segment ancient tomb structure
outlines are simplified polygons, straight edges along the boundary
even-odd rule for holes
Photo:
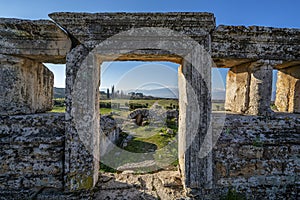
[[[291,132],[285,144],[289,150],[283,161],[291,156],[296,168],[299,168],[299,116],[291,113],[300,113],[300,30],[280,28],[223,26],[216,27],[214,15],[209,13],[101,13],[97,14],[75,13],[54,13],[49,15],[52,20],[40,20],[36,21],[12,19],[0,19],[0,81],[1,149],[4,153],[1,160],[1,189],[17,189],[39,187],[48,187],[63,188],[66,192],[93,188],[98,181],[100,156],[99,107],[100,64],[105,61],[166,61],[175,62],[181,65],[178,76],[180,100],[179,105],[179,164],[184,187],[188,195],[205,196],[211,192],[216,194],[232,186],[237,186],[246,193],[256,195],[250,186],[277,195],[276,190],[269,190],[259,185],[251,185],[249,176],[258,174],[254,171],[230,173],[238,168],[228,168],[226,160],[230,155],[225,151],[228,146],[233,152],[246,145],[245,151],[255,152],[249,157],[263,159],[261,151],[266,152],[278,145],[271,142],[284,138],[284,133],[277,137],[276,133],[282,131]],[[238,115],[228,116],[219,141],[214,149],[212,145],[218,139],[211,126],[215,120],[211,120],[211,67],[223,67],[230,68],[227,78],[225,107],[233,113],[250,115],[242,117]],[[57,114],[35,114],[51,110],[52,105],[53,75],[42,63],[66,63],[66,100],[67,108],[65,116]],[[275,104],[280,112],[290,112],[288,121],[284,121],[270,110],[273,69],[279,69]],[[283,171],[281,176],[272,171],[268,172],[275,179],[283,179],[291,186],[293,191],[299,189],[299,171]],[[256,135],[260,136],[265,126],[275,128],[267,130],[271,139],[259,138],[271,143],[270,147],[249,148],[249,143],[256,141],[255,146],[261,142],[252,138]],[[231,164],[242,163],[253,164],[244,157],[250,155],[246,153],[240,158],[230,160]],[[232,138],[238,145],[230,143],[226,135],[232,129]],[[289,193],[289,190],[280,188],[280,195]],[[16,146],[20,149],[30,149],[19,155]],[[266,122],[266,117],[274,121]],[[16,160],[11,155],[20,156]],[[257,127],[250,126],[255,122]],[[288,179],[291,175],[295,179]]]

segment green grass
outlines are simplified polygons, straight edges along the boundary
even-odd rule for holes
[[[105,172],[116,173],[117,171],[117,170],[110,167],[100,162],[100,172]]]
[[[168,120],[165,122],[160,122],[155,124],[151,123],[149,125],[143,126],[132,125],[128,124],[128,127],[125,126],[124,128],[131,133],[134,133],[132,140],[128,142],[127,146],[122,149],[127,150],[125,151],[136,153],[133,157],[116,156],[120,150],[118,148],[114,149],[106,155],[111,161],[122,165],[127,163],[140,161],[152,159],[155,160],[158,166],[154,169],[147,169],[150,171],[154,171],[166,166],[174,166],[178,165],[177,154],[178,149],[177,144],[177,140],[175,136],[178,131],[177,123],[173,120]],[[120,107],[124,107],[130,103],[137,104],[147,104],[149,109],[156,102],[161,106],[165,108],[168,106],[173,108],[173,105],[178,106],[178,100],[167,100],[163,99],[159,100],[133,100],[120,99],[116,100],[102,100],[102,102],[120,103]],[[127,117],[131,110],[114,109],[108,108],[100,108],[100,114],[104,115],[111,114],[113,118],[121,120],[127,120]],[[114,173],[118,171],[102,163],[101,164],[101,171],[110,172]],[[54,106],[52,112],[58,112],[62,113],[66,110],[65,106]],[[126,138],[128,134],[122,132],[121,138]],[[174,134],[167,133],[167,129],[172,129]],[[154,152],[146,157],[145,153],[151,153],[149,152]],[[62,98],[58,100],[63,101]]]
[[[161,135],[158,133],[155,134],[149,137],[134,137],[132,141],[129,143],[127,147],[125,147],[125,150],[138,153],[146,151],[150,149],[154,149],[154,150],[163,148],[164,146],[168,145],[168,144],[171,140],[172,142],[173,136],[167,135]]]
[[[66,107],[64,106],[59,107],[61,106],[53,106],[53,109],[49,112],[58,113],[62,113],[66,111]],[[100,113],[104,115],[109,114],[110,114],[112,110],[109,108],[101,108],[100,111]]]
[[[131,152],[138,153],[147,153],[151,151],[151,152],[156,150],[158,146],[153,143],[146,142],[142,140],[139,138],[133,138],[133,140],[129,142],[127,146],[124,149]]]
[[[100,114],[105,115],[110,114],[112,111],[112,109],[108,108],[100,108]]]
[[[49,112],[58,113],[64,113],[66,111],[66,107],[65,106],[59,107],[61,106],[53,106],[53,109]]]
[[[225,106],[224,108],[225,104],[226,103],[219,103],[213,102],[212,105],[212,111],[225,111]]]
[[[148,104],[148,107],[150,107],[156,102],[160,105],[165,108],[166,107],[172,105],[178,106],[178,100],[172,99],[160,99],[156,100],[152,99],[149,100],[145,99],[136,100],[124,99],[114,99],[112,100],[100,100],[101,102],[110,103],[108,102],[115,103],[120,103],[120,106],[124,107],[126,103],[141,104]]]
[[[147,104],[149,109],[155,102],[158,102],[158,104],[165,108],[168,106],[172,105],[178,106],[178,100],[159,99],[159,100],[137,100],[119,99],[115,99],[111,100],[101,100],[101,102],[105,102],[107,103],[111,102],[112,103],[120,103],[121,108],[122,107],[125,107],[125,104],[133,103],[134,104]],[[52,110],[49,112],[65,112],[65,106],[54,106]],[[108,108],[100,108],[100,113],[103,114],[109,114],[112,112],[112,109]],[[59,98],[54,100],[59,102],[62,101],[63,103],[64,99]],[[118,112],[121,110],[113,110],[114,112]],[[124,111],[120,111],[122,112],[124,112]]]

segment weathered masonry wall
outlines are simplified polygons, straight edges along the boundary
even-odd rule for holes
[[[52,188],[63,189],[63,176],[65,134],[65,113],[48,113],[46,114],[23,115],[5,116],[1,116],[0,121],[0,194],[2,190],[36,190],[40,188]],[[103,141],[101,149],[104,153],[110,150],[110,146],[106,144],[112,144],[118,137],[118,129],[117,131],[115,121],[104,116],[99,123],[107,125],[102,127],[102,133],[106,135],[102,136]],[[106,140],[113,139],[109,142]]]
[[[298,44],[300,43],[299,29],[278,28],[255,26],[246,27],[244,26],[231,26],[219,25],[212,34],[212,56],[219,67],[226,66],[235,66],[240,59],[240,63],[250,61],[261,60],[259,59],[270,60],[297,61],[299,65],[300,48]]]
[[[278,73],[277,87],[275,104],[278,110],[282,112],[289,112],[300,113],[300,67],[298,66],[294,66],[296,67],[292,67],[280,70]]]
[[[52,22],[48,20],[28,20],[10,19],[0,18],[0,25],[0,83],[0,115],[29,114],[40,113],[48,111],[52,109],[53,88],[54,78],[53,73],[45,67],[42,63],[65,63],[66,54],[71,50],[71,41],[67,35],[57,26]]]
[[[277,83],[276,100],[275,104],[279,111],[295,113],[299,112],[298,102],[300,101],[298,95],[300,92],[297,82],[299,80],[300,52],[300,34],[299,29],[274,28],[253,26],[249,27],[239,26],[222,26],[216,28],[212,35],[212,56],[217,67],[225,67],[230,68],[227,78],[226,89],[226,103],[225,108],[229,111],[239,113],[243,113],[255,115],[271,115],[270,105],[272,86],[272,71],[275,69],[279,70]]]
[[[211,155],[199,159],[197,155],[208,129],[210,114],[210,73],[212,61],[209,54],[210,48],[210,33],[215,26],[215,20],[213,15],[209,13],[167,13],[163,14],[123,13],[101,13],[97,14],[77,13],[54,13],[49,16],[69,32],[72,36],[78,40],[78,46],[67,55],[67,77],[66,88],[67,120],[66,151],[68,155],[66,159],[66,187],[70,190],[76,190],[95,186],[98,179],[99,161],[98,126],[94,123],[99,116],[98,106],[94,106],[99,100],[97,89],[101,80],[99,74],[101,62],[114,60],[167,61],[181,63],[182,69],[179,80],[180,84],[179,92],[185,97],[180,100],[182,117],[179,121],[180,131],[179,137],[182,142],[179,148],[179,160],[185,187],[191,193],[199,193],[201,187],[211,187]],[[89,161],[77,165],[73,163],[80,150],[82,159]],[[196,165],[202,168],[201,173],[192,165]],[[198,111],[199,115],[195,115],[190,111]],[[203,123],[200,130],[199,125],[200,118]],[[193,122],[194,126],[188,126],[187,122]],[[93,119],[85,122],[81,119]],[[76,170],[79,173],[68,173]],[[86,101],[86,105],[81,104]]]
[[[222,134],[213,150],[215,194],[225,194],[229,189],[237,191],[249,199],[295,199],[299,198],[300,186],[300,115],[277,114],[272,117],[246,116],[228,114],[225,123]],[[221,118],[217,114],[212,115],[215,129]]]
[[[277,199],[284,198],[295,199],[299,195],[300,167],[299,156],[300,158],[300,119],[299,115],[294,115],[280,114],[270,118],[269,117],[247,116],[228,114],[226,118],[224,127],[220,138],[213,151],[213,184],[214,182],[213,193],[207,197],[216,198],[226,195],[229,189],[234,190],[248,197],[248,199]],[[38,114],[34,115],[23,115],[7,117],[1,117],[0,124],[0,147],[1,153],[0,174],[0,192],[10,197],[16,197],[26,191],[37,191],[42,188],[56,188],[58,189],[63,187],[63,170],[65,125],[64,114]],[[222,123],[222,115],[215,113],[213,115],[213,131],[219,131],[218,128]],[[110,130],[104,130],[105,133]]]
[[[0,186],[1,190],[9,190],[30,189],[44,187],[48,187],[63,188],[63,172],[64,150],[64,139],[65,131],[64,114],[37,114],[35,115],[20,115],[1,117],[0,118]]]
[[[50,18],[52,19],[64,28],[82,44],[89,48],[92,48],[100,42],[105,40],[123,31],[128,31],[128,30],[148,27],[152,27],[156,28],[161,27],[169,29],[185,35],[204,45],[204,47],[210,46],[210,40],[207,36],[207,30],[209,32],[215,28],[215,20],[213,14],[209,13],[195,13],[191,12],[189,13],[98,13],[94,14],[86,13],[55,13],[49,14]],[[123,47],[121,46],[117,46],[116,50]],[[149,36],[146,32],[145,36]]]

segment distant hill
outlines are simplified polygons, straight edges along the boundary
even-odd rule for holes
[[[65,98],[65,88],[58,88],[54,87],[54,99],[59,98]]]

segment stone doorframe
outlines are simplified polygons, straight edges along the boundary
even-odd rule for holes
[[[179,139],[178,150],[179,162],[184,186],[187,192],[195,194],[201,192],[202,189],[208,189],[212,187],[212,156],[210,152],[211,146],[211,138],[209,132],[210,117],[211,109],[211,94],[210,90],[212,61],[209,53],[204,49],[209,49],[208,45],[204,47],[192,39],[169,29],[163,28],[138,28],[118,34],[108,39],[92,48],[88,48],[83,45],[79,45],[72,50],[67,56],[66,83],[66,103],[67,107],[66,118],[67,122],[66,126],[65,161],[64,174],[65,188],[70,191],[91,188],[97,183],[99,172],[99,139],[100,135],[99,130],[99,104],[100,66],[103,61],[128,61],[132,60],[145,61],[167,61],[179,63],[181,65],[178,76],[179,94],[180,98],[179,103],[180,110],[179,123]],[[206,39],[210,40],[208,33]]]

